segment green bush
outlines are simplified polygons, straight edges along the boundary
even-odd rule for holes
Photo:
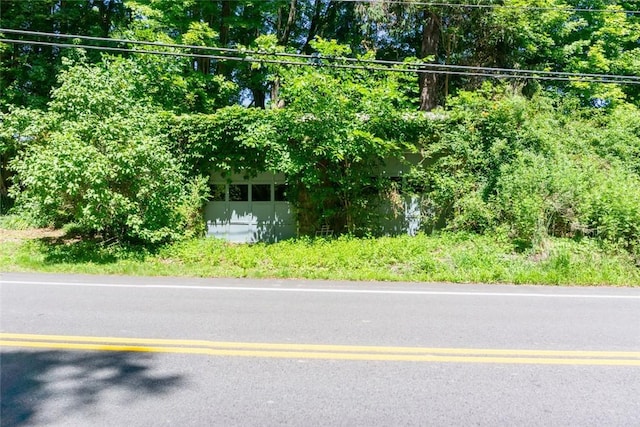
[[[18,156],[10,163],[14,172],[12,194],[16,200],[16,209],[44,224],[60,226],[71,222],[85,234],[153,244],[177,239],[183,236],[187,227],[196,226],[193,217],[202,205],[206,185],[199,181],[191,182],[181,165],[171,152],[156,108],[150,100],[138,94],[135,84],[135,64],[118,60],[117,66],[106,64],[102,67],[77,64],[60,74],[60,87],[53,91],[49,111],[36,117],[40,127],[15,126]]]
[[[497,191],[492,201],[500,213],[501,222],[506,223],[510,229],[512,236],[519,241],[533,243],[538,242],[547,235],[570,236],[585,230],[578,213],[581,195],[589,189],[592,176],[587,168],[565,158],[547,158],[543,156],[525,152],[515,162],[503,166],[497,184]]]
[[[183,180],[183,172],[162,142],[149,136],[131,134],[126,138],[105,138],[86,140],[81,139],[82,130],[69,127],[63,132],[53,132],[47,139],[47,144],[30,146],[13,164],[16,175],[15,180],[20,191],[15,193],[18,207],[38,219],[40,223],[60,226],[71,221],[86,233],[154,243],[176,239],[182,234],[187,221],[185,217],[195,204],[201,206],[201,201],[189,199]],[[124,118],[120,118],[121,125],[127,122]]]
[[[443,228],[456,231],[487,232],[506,231],[518,246],[531,247],[541,242],[548,236],[578,238],[589,236],[621,246],[635,253],[640,251],[640,175],[640,133],[638,108],[625,104],[608,110],[579,109],[572,99],[557,100],[541,95],[529,101],[522,97],[484,87],[475,93],[463,92],[452,100],[445,120],[432,127],[423,137],[426,162],[411,173],[413,179],[422,180],[427,210],[423,227],[429,231]]]
[[[617,243],[640,256],[640,177],[620,167],[613,167],[602,171],[594,177],[594,184],[590,191],[584,194],[583,207],[584,215],[595,235],[605,240]]]
[[[551,159],[526,153],[519,160],[502,168],[502,174],[498,184],[498,191],[493,201],[500,213],[501,222],[509,225],[513,238],[533,243],[538,242],[546,236],[571,237],[593,236],[608,242],[613,242],[636,252],[640,246],[640,178],[620,165],[610,165],[598,156],[578,157],[559,156]]]

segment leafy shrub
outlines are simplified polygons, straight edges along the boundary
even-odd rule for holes
[[[249,109],[239,106],[220,108],[213,114],[198,114],[175,116],[167,116],[164,126],[169,136],[172,152],[180,159],[188,173],[194,176],[207,176],[213,171],[221,171],[227,173],[244,172],[250,175],[270,168],[275,169],[282,165],[281,147],[277,143],[274,115],[267,110]]]
[[[579,214],[580,194],[586,190],[590,183],[591,176],[586,169],[567,159],[554,158],[550,159],[543,156],[525,152],[516,161],[501,168],[501,175],[497,184],[497,193],[492,200],[499,211],[501,220],[509,226],[512,236],[519,241],[532,243],[540,241],[548,235],[570,236],[585,229],[580,222]]]
[[[147,135],[131,133],[125,138],[100,138],[86,141],[81,138],[85,129],[70,126],[64,131],[50,134],[45,145],[32,145],[12,164],[17,174],[15,180],[22,191],[16,192],[17,204],[44,224],[61,225],[71,221],[89,234],[98,233],[106,237],[117,237],[154,243],[179,238],[185,224],[185,219],[178,208],[185,205],[188,199],[184,188],[182,171],[162,142]],[[110,123],[113,128],[130,125],[123,117],[118,123]]]
[[[20,143],[19,154],[10,164],[16,173],[12,190],[18,208],[43,224],[61,225],[72,222],[86,234],[152,243],[158,243],[179,238],[193,221],[193,212],[201,207],[204,188],[201,182],[188,183],[187,175],[171,153],[153,104],[147,99],[136,95],[135,67],[127,62],[119,62],[117,67],[91,67],[81,64],[73,66],[61,74],[61,86],[53,92],[49,112],[41,114],[39,122],[45,124],[37,129],[22,128],[17,139]]]
[[[593,188],[584,194],[583,207],[584,215],[595,235],[608,241],[615,242],[640,256],[640,177],[620,167],[614,167],[601,171],[594,177]]]
[[[514,237],[524,241],[537,242],[546,236],[577,237],[588,235],[619,244],[628,249],[635,250],[640,247],[640,178],[621,166],[611,166],[596,156],[575,158],[563,156],[550,159],[525,153],[517,162],[503,167],[494,203],[500,212],[501,221],[508,224]]]
[[[639,251],[640,203],[639,167],[640,141],[638,109],[629,105],[622,105],[606,111],[576,110],[576,103],[569,99],[558,102],[540,95],[527,103],[523,97],[503,94],[485,87],[476,93],[463,92],[451,101],[446,120],[431,128],[424,136],[425,144],[423,152],[427,159],[422,166],[412,172],[413,179],[422,179],[428,206],[425,227],[429,231],[440,228],[462,231],[480,232],[506,230],[519,246],[529,247],[542,241],[547,236],[571,237],[594,236],[602,241],[613,242],[635,252]]]

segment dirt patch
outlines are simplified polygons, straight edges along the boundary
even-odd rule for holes
[[[48,238],[58,238],[63,237],[64,233],[61,229],[45,228],[18,230],[9,230],[0,228],[0,242],[14,242],[33,239]]]

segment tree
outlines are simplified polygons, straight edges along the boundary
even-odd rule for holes
[[[435,10],[413,0],[393,1],[379,0],[359,9],[360,14],[368,25],[366,27],[370,41],[366,41],[365,45],[371,45],[380,50],[384,59],[401,60],[408,57],[413,57],[420,60],[433,61],[438,59],[442,29],[442,15]],[[429,111],[436,107],[442,98],[439,87],[438,77],[436,73],[420,72],[418,76],[418,108],[423,111]]]
[[[398,89],[398,81],[392,77],[363,70],[356,71],[327,68],[294,67],[281,70],[282,82],[281,96],[285,104],[284,108],[274,110],[287,155],[281,168],[295,186],[293,200],[300,208],[302,226],[307,232],[324,224],[338,231],[357,232],[367,225],[367,218],[374,214],[378,191],[384,183],[376,177],[376,169],[382,166],[389,156],[401,155],[412,146],[407,141],[387,140],[380,137],[377,125],[393,114],[394,109],[405,107],[406,101]],[[323,57],[339,57],[350,53],[350,47],[317,38],[311,45]]]
[[[584,3],[576,1],[546,0],[535,3],[541,10],[522,10],[517,7],[532,6],[530,2],[512,0],[504,4],[506,8],[498,8],[492,16],[488,34],[494,39],[500,35],[506,48],[503,67],[579,73],[593,73],[637,76],[640,72],[640,48],[637,42],[637,35],[640,31],[640,19],[637,15],[621,13],[622,10],[639,10],[640,2],[635,1],[612,5],[603,1],[591,1],[588,7],[596,10],[570,10],[574,8],[584,9]],[[624,99],[637,103],[640,92],[637,85],[622,85],[576,82],[553,82],[554,87],[580,96],[584,104],[596,106],[610,105]]]
[[[138,85],[132,61],[107,62],[100,66],[81,64],[70,65],[60,76],[60,87],[53,92],[49,111],[40,115],[39,122],[48,124],[41,129],[20,135],[23,145],[17,158],[12,161],[15,185],[12,189],[17,207],[43,223],[60,225],[73,221],[85,233],[149,243],[158,243],[178,238],[184,233],[193,212],[199,210],[205,188],[203,180],[188,180],[180,164],[170,151],[162,133],[162,122],[152,101]]]
[[[127,10],[122,0],[87,0],[80,2],[68,0],[1,0],[0,5],[0,27],[5,28],[54,33],[77,34],[105,37],[109,35],[113,28],[126,24],[128,19]],[[10,46],[0,46],[0,109],[6,110],[9,104],[42,108],[46,106],[51,88],[55,85],[57,73],[60,69],[61,62],[65,52],[61,49],[49,46],[26,45],[14,44]],[[90,61],[99,61],[99,54],[91,53],[87,56]]]

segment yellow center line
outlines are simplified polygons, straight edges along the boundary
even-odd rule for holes
[[[214,356],[274,358],[384,361],[440,362],[461,363],[529,364],[630,366],[640,366],[640,352],[608,351],[521,350],[493,349],[390,347],[332,345],[292,344],[224,342],[215,342],[203,340],[184,340],[71,336],[0,333],[0,347],[43,348],[69,350],[194,354]]]

